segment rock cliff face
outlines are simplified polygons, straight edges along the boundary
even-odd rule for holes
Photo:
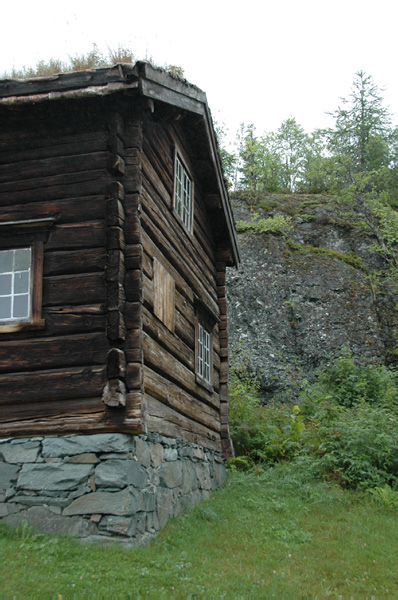
[[[265,400],[277,395],[287,398],[294,396],[303,377],[313,380],[316,369],[327,364],[340,353],[343,347],[349,348],[354,356],[369,361],[385,360],[392,363],[398,327],[397,296],[390,278],[384,277],[388,266],[380,255],[369,250],[376,240],[364,224],[362,217],[353,207],[326,196],[273,196],[264,203],[268,211],[259,209],[260,217],[268,217],[277,212],[289,216],[292,227],[286,235],[246,231],[239,234],[242,262],[239,270],[229,272],[227,285],[229,306],[229,336],[233,365],[247,359],[249,368],[256,373],[260,383],[261,394]],[[247,221],[253,218],[244,201],[234,201],[235,219]],[[379,272],[377,283],[374,275]]]

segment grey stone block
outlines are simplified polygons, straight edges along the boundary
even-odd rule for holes
[[[103,461],[96,467],[94,476],[95,478],[95,483],[96,487],[107,487],[122,488],[127,486],[127,466],[128,460],[111,459],[109,460]]]
[[[93,464],[97,464],[99,463],[99,459],[97,458],[96,454],[92,453],[82,453],[84,454],[74,455],[76,456],[66,458],[64,462],[67,463]]]
[[[81,484],[86,483],[92,467],[90,464],[44,464],[24,464],[18,478],[17,487],[20,488],[35,490],[72,490],[78,488]]]
[[[197,474],[197,464],[193,464],[190,459],[186,459],[182,461],[182,471],[183,475],[182,480],[182,493],[187,494],[193,491],[193,490],[197,490],[199,486],[199,482]]]
[[[10,499],[16,494],[16,491],[14,487],[8,487],[4,495],[4,499],[8,501]]]
[[[157,515],[159,520],[160,528],[164,527],[168,520],[173,516],[174,512],[174,498],[172,490],[165,488],[159,488],[157,495]]]
[[[151,444],[145,440],[144,440],[137,436],[136,440],[136,447],[135,451],[137,460],[142,466],[147,468],[150,467],[151,461],[151,447],[150,449]]]
[[[99,530],[102,531],[104,530],[112,534],[124,536],[132,536],[136,534],[136,523],[134,517],[110,516],[104,516],[101,520],[99,526]]]
[[[39,443],[37,442],[33,444],[32,443],[20,444],[11,444],[13,443],[3,444],[0,448],[0,454],[2,454],[6,462],[15,464],[20,463],[32,463],[36,461],[39,453],[40,447]]]
[[[155,443],[151,445],[150,451],[151,459],[153,467],[158,468],[162,463],[164,459],[164,450],[163,446],[159,443]]]
[[[115,459],[111,459],[106,461],[102,461],[96,468],[95,473],[95,483],[97,487],[111,487],[122,488],[128,485],[133,485],[138,488],[144,487],[148,481],[148,476],[146,472],[137,461],[130,459],[121,460]]]
[[[11,503],[7,503],[7,508],[8,514],[13,514],[19,512],[24,508],[21,504]]]
[[[56,497],[45,496],[37,495],[28,495],[18,494],[13,498],[13,502],[17,502],[22,505],[27,506],[42,506],[40,505],[57,506],[62,508],[70,504],[70,499],[63,497],[62,498]]]
[[[209,490],[212,488],[210,475],[210,471],[208,463],[196,463],[196,470],[200,488],[203,490]]]
[[[69,456],[86,453],[92,453],[129,452],[134,450],[134,437],[127,434],[112,434],[79,435],[60,437],[51,437],[43,439],[43,457],[54,457]]]
[[[164,453],[164,460],[167,461],[174,461],[178,459],[178,452],[176,448],[165,448]]]
[[[69,506],[65,508],[63,514],[67,516],[71,515],[86,514],[100,514],[121,516],[135,514],[141,507],[142,499],[137,493],[133,494],[128,489],[118,492],[95,492],[79,498],[73,501]]]
[[[160,529],[160,525],[158,516],[156,512],[148,512],[146,516],[146,530],[152,533],[156,532]]]
[[[132,485],[137,488],[141,488],[145,487],[148,483],[149,479],[147,471],[137,462],[133,460],[129,460],[127,468],[127,481],[128,485]]]
[[[135,515],[136,535],[144,534],[146,529],[146,513],[144,512],[140,512],[142,513],[138,513]]]
[[[8,515],[7,504],[5,503],[0,503],[0,518],[4,517]]]
[[[146,511],[154,511],[156,508],[156,494],[152,492],[146,492],[144,491],[142,495],[143,497],[142,510]]]
[[[227,474],[226,469],[224,462],[215,462],[214,465],[214,479],[213,488],[217,488],[222,487],[225,483],[227,478]]]
[[[48,534],[63,535],[70,535],[74,537],[84,537],[96,533],[96,528],[95,524],[80,518],[73,518],[69,519],[55,514],[45,507],[32,507],[25,511],[10,515],[4,519],[4,522],[11,526],[18,526],[24,519],[33,527]]]
[[[174,488],[182,486],[182,463],[179,461],[175,461],[173,462],[167,462],[163,463],[159,469],[159,482],[161,487]]]
[[[5,489],[11,486],[13,481],[14,483],[17,478],[17,475],[20,469],[20,467],[16,465],[12,465],[4,462],[0,462],[0,489]]]

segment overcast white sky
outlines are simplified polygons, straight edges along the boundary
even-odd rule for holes
[[[0,73],[12,68],[33,65],[39,60],[53,57],[62,59],[90,51],[94,42],[103,52],[108,47],[129,46],[139,58],[151,57],[158,65],[174,64],[183,67],[187,79],[205,91],[213,114],[218,121],[224,121],[233,135],[240,122],[254,122],[259,133],[276,130],[283,120],[293,115],[308,132],[332,123],[324,112],[336,109],[340,98],[348,96],[354,75],[360,69],[371,75],[378,85],[385,88],[384,98],[398,121],[397,30],[398,0],[336,0],[329,2],[318,0],[203,0],[196,2],[177,0],[118,0],[113,3],[88,0],[19,0],[19,2],[4,2],[2,9],[2,32],[0,38]]]

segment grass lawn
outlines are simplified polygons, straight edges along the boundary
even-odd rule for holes
[[[73,598],[238,598],[253,598],[359,597],[398,597],[398,511],[378,507],[366,498],[311,479],[305,471],[293,465],[278,466],[259,474],[232,473],[225,487],[212,495],[211,499],[168,525],[150,546],[126,550],[117,546],[105,547],[86,546],[64,538],[49,538],[36,533],[29,528],[12,531],[4,526],[0,528],[0,598],[53,598],[57,600]]]

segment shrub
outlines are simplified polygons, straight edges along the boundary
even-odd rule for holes
[[[270,464],[283,461],[298,460],[319,477],[335,481],[345,487],[362,489],[379,487],[387,485],[398,486],[398,389],[396,373],[382,366],[356,364],[348,351],[344,350],[334,364],[320,372],[317,383],[306,386],[301,395],[301,405],[276,404],[260,405],[253,377],[241,371],[232,373],[230,408],[232,437],[237,455],[245,455],[245,460]]]
[[[384,485],[388,483],[393,484],[398,480],[398,441],[396,433],[398,429],[398,417],[390,410],[364,404],[354,409],[342,409],[338,417],[331,422],[320,422],[320,435],[321,441],[318,448],[319,459],[319,472],[323,477],[336,480],[346,487],[355,488],[366,488]]]
[[[232,371],[230,377],[230,422],[231,432],[236,454],[258,462],[272,463],[290,459],[295,454],[302,449],[302,439],[305,427],[298,405],[293,408],[289,405],[269,405],[265,406],[261,404],[257,392],[258,387],[254,375],[240,370],[240,372]]]
[[[351,409],[364,401],[373,405],[398,406],[398,387],[395,373],[383,366],[367,365],[356,365],[350,352],[345,348],[341,355],[333,365],[321,372],[318,378],[318,385],[313,388],[329,393],[336,403]]]

